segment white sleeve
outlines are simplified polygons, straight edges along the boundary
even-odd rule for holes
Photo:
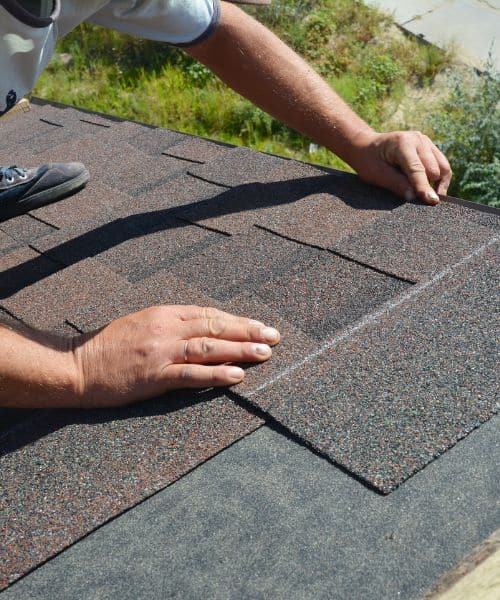
[[[153,40],[165,42],[176,45],[189,45],[201,41],[210,35],[218,24],[220,11],[219,0],[111,0],[102,8],[87,19],[89,22],[123,32]]]

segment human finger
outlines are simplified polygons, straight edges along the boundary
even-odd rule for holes
[[[183,320],[205,319],[212,318],[232,318],[237,319],[242,317],[221,310],[213,307],[207,307],[194,305],[178,306],[178,316]],[[258,321],[255,322],[259,323],[263,324]]]
[[[278,343],[280,338],[279,332],[275,329],[261,324],[259,322],[241,317],[232,317],[230,318],[217,316],[207,318],[195,319],[184,322],[181,335],[183,339],[187,340],[193,338],[204,337],[228,340],[231,341],[247,341],[263,343],[274,345]]]
[[[426,169],[421,159],[417,150],[417,146],[405,141],[397,151],[398,165],[408,178],[417,196],[426,203],[434,205],[439,202],[439,198],[436,193],[432,188],[427,177]]]
[[[448,160],[444,154],[433,144],[432,149],[435,157],[440,169],[440,178],[436,183],[437,185],[436,190],[439,195],[446,195],[452,178],[452,170]]]
[[[420,159],[425,170],[426,176],[429,182],[435,182],[439,180],[441,176],[441,170],[437,158],[433,151],[433,145],[430,139],[426,136],[422,136],[422,143],[418,146],[417,151]]]
[[[228,365],[221,365],[211,366],[192,364],[171,364],[164,370],[163,375],[166,386],[166,390],[189,388],[199,388],[216,387],[233,385],[242,381],[244,377],[244,371],[239,367]]]
[[[272,350],[268,344],[248,342],[236,342],[206,337],[194,338],[177,342],[174,357],[174,362],[179,363],[208,364],[231,362],[243,363],[252,362],[261,362],[269,359],[272,354]]]
[[[415,200],[416,196],[414,191],[406,176],[397,168],[386,162],[381,162],[376,170],[369,173],[369,177],[362,173],[359,173],[361,177],[368,182],[385,188],[407,201]]]

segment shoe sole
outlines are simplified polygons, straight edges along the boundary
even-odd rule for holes
[[[90,178],[89,172],[85,170],[77,176],[57,186],[44,190],[10,205],[8,208],[0,211],[0,223],[25,214],[30,211],[58,201],[81,190],[88,182]]]
[[[90,178],[89,171],[85,170],[74,178],[59,185],[37,193],[23,200],[19,201],[18,206],[21,210],[20,214],[24,214],[29,211],[60,200],[69,195],[78,191],[86,185]]]

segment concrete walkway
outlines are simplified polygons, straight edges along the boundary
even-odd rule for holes
[[[479,68],[483,68],[491,49],[495,69],[500,72],[500,0],[366,0],[367,3],[378,7],[393,14],[397,23],[408,31],[439,47],[452,43],[456,45],[458,56],[466,63]]]

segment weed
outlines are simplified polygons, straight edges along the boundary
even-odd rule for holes
[[[437,143],[450,160],[454,173],[454,179],[450,188],[450,194],[500,207],[500,74],[494,71],[492,61],[490,56],[478,85],[471,88],[466,82],[463,75],[457,75],[449,98],[442,111],[431,119],[431,123]]]

